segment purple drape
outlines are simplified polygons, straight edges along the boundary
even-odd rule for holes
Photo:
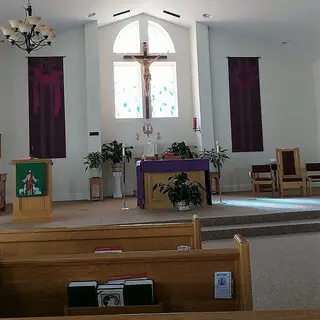
[[[232,139],[232,152],[254,152],[263,151],[263,134],[262,127],[261,104],[260,88],[259,67],[259,58],[252,57],[248,58],[238,57],[228,58],[229,74],[230,102],[231,129]]]
[[[65,118],[64,85],[64,78],[63,57],[33,57],[28,59],[29,89],[29,125],[30,147],[30,156],[41,158],[66,158],[66,141]]]

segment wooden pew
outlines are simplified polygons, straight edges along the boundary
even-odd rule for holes
[[[64,254],[87,253],[94,253],[96,247],[120,247],[125,251],[143,251],[166,250],[176,250],[179,245],[188,245],[195,249],[201,249],[200,220],[198,216],[194,216],[193,221],[184,223],[168,223],[125,225],[103,226],[80,228],[56,228],[36,230],[6,230],[0,231],[0,245],[1,255],[6,257],[15,256],[30,256],[46,254]]]
[[[238,312],[209,312],[191,313],[159,314],[140,314],[99,316],[88,316],[76,317],[77,320],[281,320],[316,320],[320,319],[320,310],[282,310],[280,311],[260,311]],[[30,318],[27,320],[75,320],[75,317],[44,317],[42,318]],[[15,320],[14,318],[10,320]]]
[[[164,312],[219,311],[252,310],[252,297],[249,246],[246,240],[240,236],[234,236],[235,247],[224,249],[209,249],[182,251],[161,251],[127,252],[102,255],[86,254],[40,256],[27,258],[3,258],[0,265],[1,288],[0,295],[0,308],[2,317],[39,316],[60,316],[64,314],[64,308],[67,303],[66,287],[69,281],[77,281],[96,280],[104,284],[111,277],[132,274],[145,274],[155,281],[155,294],[159,302],[163,304]],[[213,286],[214,272],[231,271],[234,279],[234,296],[232,300],[213,300]]]

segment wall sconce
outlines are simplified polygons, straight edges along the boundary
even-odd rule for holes
[[[198,119],[195,117],[193,117],[193,121],[192,123],[193,127],[193,131],[196,132],[201,132],[201,130],[199,126],[198,125]]]

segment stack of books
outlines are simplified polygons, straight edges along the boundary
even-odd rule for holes
[[[133,306],[154,305],[155,301],[154,294],[154,287],[153,280],[143,276],[128,275],[128,276],[117,277],[111,279],[105,284],[99,284],[95,281],[88,281],[70,282],[68,285],[68,304],[69,308],[82,307],[105,307],[128,306]]]

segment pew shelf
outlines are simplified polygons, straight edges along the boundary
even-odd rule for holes
[[[104,315],[127,314],[132,314],[155,313],[163,313],[164,311],[163,305],[164,304],[160,303],[155,305],[139,306],[130,306],[108,307],[91,307],[75,308],[71,308],[65,307],[64,316],[79,316],[100,315]]]

